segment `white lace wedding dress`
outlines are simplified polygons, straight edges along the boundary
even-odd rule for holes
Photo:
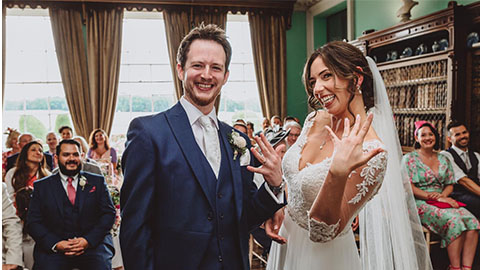
[[[284,221],[279,234],[287,239],[287,244],[279,245],[273,241],[268,260],[267,270],[300,270],[319,269],[332,270],[361,269],[361,263],[354,237],[350,224],[361,209],[377,192],[383,180],[387,163],[387,153],[383,152],[371,159],[366,166],[359,168],[360,177],[356,177],[357,183],[351,183],[353,178],[347,180],[347,185],[355,184],[354,195],[346,193],[347,198],[343,201],[346,205],[341,209],[349,209],[342,216],[349,220],[339,233],[339,226],[340,220],[335,224],[328,224],[309,218],[308,213],[327,176],[332,160],[331,156],[316,164],[309,164],[299,171],[299,162],[302,150],[307,141],[307,134],[314,121],[313,113],[308,116],[301,134],[296,143],[287,152],[282,163],[284,176],[287,182],[288,192],[288,203]],[[369,150],[380,147],[384,148],[382,143],[378,140],[364,141],[363,150]]]

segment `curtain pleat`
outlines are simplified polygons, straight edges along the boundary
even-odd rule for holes
[[[93,114],[90,93],[88,85],[87,64],[87,60],[86,51],[83,33],[82,14],[81,7],[77,8],[70,8],[66,9],[60,8],[49,9],[53,35],[58,62],[67,102],[75,130],[78,135],[88,138],[89,133],[92,129],[93,121]]]
[[[67,101],[75,130],[78,135],[87,138],[95,128],[102,128],[109,134],[112,126],[118,90],[123,20],[123,9],[109,8],[88,11],[86,15],[86,28],[83,27],[81,7],[67,7],[50,9],[50,15],[56,51],[61,75]],[[86,38],[83,31],[86,30]]]
[[[123,9],[119,8],[111,8],[109,9],[100,9],[90,10],[87,19],[87,59],[91,107],[93,114],[93,120],[90,132],[97,128],[101,128],[105,130],[107,134],[110,134],[115,112],[117,99],[121,59],[121,50],[123,22]]]
[[[249,19],[255,70],[263,115],[269,119],[274,115],[278,115],[282,118],[287,115],[286,108],[287,97],[286,92],[286,17],[272,14],[249,13]]]
[[[6,6],[2,5],[2,107],[4,103],[5,83],[5,79],[6,71],[5,73],[6,59]]]
[[[198,26],[202,21],[205,25],[210,24],[215,24],[225,30],[226,30],[226,22],[227,16],[226,12],[223,12],[209,8],[201,7],[196,8],[176,9],[165,9],[163,12],[164,17],[168,48],[171,67],[175,88],[176,96],[178,100],[183,94],[183,89],[182,82],[178,79],[176,67],[177,63],[176,58],[178,48],[183,38],[192,28]],[[220,100],[220,94],[215,101],[216,112],[218,112]]]

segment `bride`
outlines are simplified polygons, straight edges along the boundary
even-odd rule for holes
[[[383,82],[373,60],[365,58],[359,49],[345,42],[333,41],[316,50],[307,61],[304,71],[304,82],[309,98],[309,105],[315,109],[319,105],[325,109],[312,112],[307,118],[299,139],[286,154],[283,161],[283,172],[288,185],[288,203],[283,223],[277,236],[273,231],[274,239],[288,243],[284,245],[273,243],[267,266],[267,270],[350,269],[432,269],[414,205],[409,183],[404,181],[400,175],[400,162],[401,154],[391,111]],[[363,208],[360,216],[362,259],[359,255],[350,224]],[[271,222],[265,225],[271,230],[276,225]]]

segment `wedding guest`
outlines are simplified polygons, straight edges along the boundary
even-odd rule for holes
[[[103,176],[87,173],[81,171],[79,143],[70,139],[63,139],[57,147],[57,156],[59,168],[59,172],[50,176],[35,182],[33,193],[27,217],[26,226],[27,231],[36,241],[34,253],[35,269],[67,270],[71,269],[90,270],[112,270],[111,260],[114,252],[112,237],[110,233],[115,217],[115,209]]]
[[[100,175],[102,175],[102,173],[101,169],[96,161],[91,159],[87,158],[85,153],[88,149],[88,145],[83,137],[79,136],[76,136],[72,139],[78,142],[80,146],[80,150],[82,166],[82,171],[83,171]],[[58,171],[58,166],[56,169],[51,172],[53,173],[57,173]]]
[[[17,210],[17,214],[24,224],[29,208],[30,197],[33,191],[33,186],[34,182],[47,176],[51,173],[46,169],[43,148],[39,142],[35,141],[31,141],[23,147],[20,153],[15,167],[8,171],[6,177],[7,190]],[[32,269],[33,265],[33,255],[34,241],[24,230],[22,246],[24,257],[25,268]]]
[[[18,139],[21,133],[20,133],[17,129],[7,128],[7,131],[3,134],[7,134],[7,138],[5,144],[7,151],[3,152],[2,155],[2,170],[3,174],[2,175],[4,180],[7,170],[6,171],[7,166],[7,160],[8,156],[10,156],[19,152],[20,148],[18,144],[17,145]]]
[[[62,139],[72,139],[73,137],[73,131],[71,127],[67,126],[61,126],[58,131],[61,136]]]
[[[88,150],[87,157],[96,161],[99,163],[104,163],[108,164],[106,173],[114,178],[117,174],[117,153],[115,149],[110,146],[108,137],[105,131],[101,129],[95,129],[91,134],[89,139],[89,143],[90,149]]]
[[[291,147],[297,140],[300,135],[301,131],[301,126],[297,122],[293,120],[294,121],[289,121],[285,124],[284,129],[286,130],[290,130],[286,141],[287,145],[287,149]]]
[[[256,141],[254,139],[254,125],[251,121],[247,122],[246,127],[247,125],[247,133],[246,133],[248,137],[249,137],[252,144],[255,145],[256,143]]]
[[[453,121],[447,125],[448,135],[448,140],[452,146],[448,149],[440,152],[448,157],[452,165],[456,183],[454,186],[454,190],[450,196],[455,199],[466,204],[465,208],[475,215],[480,220],[480,168],[479,164],[480,154],[468,148],[470,134],[465,125],[460,122]]]
[[[45,153],[49,154],[53,156],[56,154],[56,147],[58,144],[58,138],[54,131],[50,132],[48,132],[46,136],[46,142],[49,148]],[[55,159],[53,161],[53,168],[51,169],[55,169],[57,166]]]
[[[2,270],[14,270],[19,267],[23,267],[22,233],[22,226],[21,221],[16,214],[16,210],[12,202],[8,193],[6,184],[2,182]]]
[[[273,115],[275,116],[272,116],[270,121],[271,123],[271,128],[275,131],[277,131],[283,127],[283,124],[281,118],[277,115]]]
[[[240,119],[236,121],[233,125],[233,127],[245,134],[247,134],[247,126],[243,120]]]
[[[445,156],[435,151],[439,148],[440,137],[438,133],[431,123],[424,121],[416,121],[415,126],[415,150],[405,155],[402,161],[402,166],[411,181],[412,188],[422,225],[442,238],[441,243],[442,248],[446,247],[450,263],[449,269],[455,270],[466,269],[471,269],[474,260],[478,239],[478,230],[480,230],[480,223],[466,208],[460,207],[459,203],[450,197],[455,182],[452,165]]]
[[[20,135],[18,139],[18,143],[17,143],[20,150],[28,143],[34,140],[35,140],[35,138],[32,134],[28,133],[24,133]],[[15,166],[19,153],[14,154],[7,157],[7,164],[6,168],[7,174],[9,170]],[[50,154],[46,153],[45,155],[44,153],[45,159],[45,163],[46,165],[48,170],[52,170],[53,164],[53,156]]]

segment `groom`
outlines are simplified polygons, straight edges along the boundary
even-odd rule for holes
[[[178,49],[177,60],[178,77],[182,81],[185,94],[171,109],[156,115],[137,118],[132,121],[129,128],[127,146],[123,156],[124,182],[121,193],[122,222],[120,236],[125,270],[143,269],[147,270],[162,269],[249,269],[248,256],[248,243],[249,231],[268,218],[278,209],[284,205],[283,183],[279,157],[263,136],[259,142],[263,155],[255,154],[263,165],[259,168],[247,167],[253,163],[248,137],[217,119],[214,103],[229,75],[228,67],[231,59],[231,48],[223,30],[214,25],[201,24],[184,37]],[[263,173],[267,183],[257,191],[253,181],[253,172]]]

